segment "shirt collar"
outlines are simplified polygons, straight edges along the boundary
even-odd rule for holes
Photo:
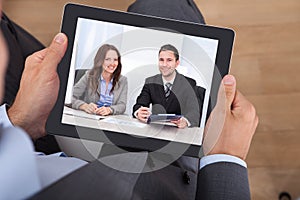
[[[162,75],[163,86],[164,84],[164,87],[166,83],[171,83],[173,85],[175,79],[177,74],[176,70],[175,73],[176,73],[173,79],[169,81],[166,81]]]
[[[101,81],[105,81],[101,73],[100,80]],[[113,77],[110,81],[110,83],[113,83]]]

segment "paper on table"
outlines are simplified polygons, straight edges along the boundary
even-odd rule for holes
[[[107,119],[103,119],[102,122],[104,122],[116,124],[121,125],[132,126],[140,128],[143,128],[148,125],[140,122],[138,122],[125,120],[113,118],[105,118]]]
[[[64,111],[63,112],[64,114],[76,116],[86,118],[93,119],[97,120],[105,118],[104,116],[97,115],[93,114],[89,114],[83,111],[79,110],[71,109],[73,108],[64,107]]]

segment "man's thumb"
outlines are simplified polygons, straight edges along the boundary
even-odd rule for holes
[[[233,101],[235,97],[236,91],[236,81],[234,77],[235,76],[230,75],[226,75],[223,79],[223,83],[225,91],[226,99],[226,104],[227,108],[231,109],[231,106]]]
[[[61,60],[65,53],[67,46],[67,39],[66,35],[62,33],[58,33],[55,37],[50,45],[47,49],[47,50],[43,63],[48,66],[47,67],[48,69],[52,67],[56,69],[57,65]]]

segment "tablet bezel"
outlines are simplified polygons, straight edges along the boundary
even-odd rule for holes
[[[67,4],[64,9],[64,14],[62,24],[61,31],[67,35],[68,39],[68,47],[66,53],[58,67],[58,73],[60,80],[60,88],[57,101],[49,117],[46,125],[46,129],[49,134],[77,138],[79,138],[77,131],[78,131],[78,127],[62,123],[62,116],[69,73],[71,60],[76,30],[77,21],[79,17],[88,19],[97,20],[145,28],[152,27],[158,27],[169,30],[173,30],[183,34],[199,37],[214,39],[218,40],[218,45],[212,82],[208,110],[211,110],[215,104],[219,86],[222,77],[228,74],[229,70],[234,38],[234,31],[230,29],[210,26],[159,18],[124,12],[104,9],[75,4]],[[115,145],[137,149],[153,151],[169,143],[170,141],[152,138],[141,138],[133,137],[127,134],[103,130],[103,134],[109,135],[110,139],[113,139]],[[79,137],[82,139],[94,140],[102,142],[101,137],[94,137],[93,134],[99,134],[98,130],[90,128],[79,127],[89,132],[85,138]],[[190,145],[184,155],[195,157],[199,157],[200,145]],[[168,154],[173,152],[164,152]],[[181,145],[179,141],[177,145]],[[206,113],[209,115],[210,111]]]

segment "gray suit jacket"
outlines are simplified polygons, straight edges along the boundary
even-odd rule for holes
[[[88,87],[88,75],[89,71],[88,70],[79,81],[74,85],[73,89],[72,104],[72,108],[79,109],[80,106],[85,103],[89,104],[90,103],[95,103],[99,100],[101,91],[101,89],[99,86],[96,93],[92,91],[90,87]],[[127,98],[128,84],[127,79],[126,77],[121,75],[119,81],[116,86],[113,92],[114,98],[113,97],[113,102],[111,108],[113,111],[113,115],[122,114],[125,112],[126,108]]]
[[[199,171],[198,180],[196,199],[215,200],[221,199],[240,200],[251,200],[250,191],[248,177],[248,173],[247,169],[237,164],[228,162],[220,162],[208,165]]]

